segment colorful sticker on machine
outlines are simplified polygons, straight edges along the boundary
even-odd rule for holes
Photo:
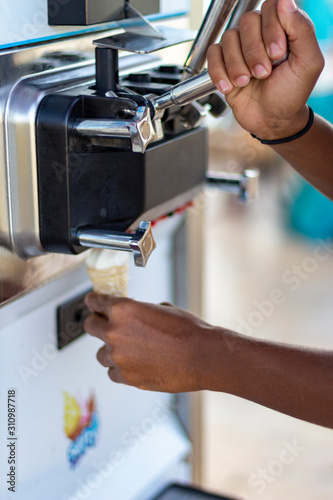
[[[99,429],[99,420],[96,408],[95,396],[92,393],[89,398],[79,402],[77,398],[70,394],[64,391],[64,432],[71,441],[67,449],[67,457],[71,468],[74,469],[78,464],[80,460],[89,448],[96,446]]]

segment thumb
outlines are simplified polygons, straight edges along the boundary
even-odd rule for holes
[[[302,66],[313,63],[314,58],[318,58],[319,57],[322,62],[322,56],[316,36],[314,26],[311,20],[306,13],[298,8],[294,0],[278,0],[277,5],[277,14],[282,27],[287,35],[289,54],[299,62]]]

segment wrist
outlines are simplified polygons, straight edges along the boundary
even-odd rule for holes
[[[239,364],[237,360],[242,349],[242,335],[223,328],[212,326],[205,334],[200,336],[200,342],[197,348],[197,354],[196,385],[199,390],[205,390],[218,391],[228,393],[233,393],[235,389],[234,385],[237,380],[237,373]]]
[[[309,121],[310,113],[310,108],[306,104],[302,109],[290,117],[286,119],[277,118],[271,119],[261,127],[256,133],[252,133],[251,135],[264,143],[274,141],[282,141],[286,138],[292,137],[298,134],[305,129]]]

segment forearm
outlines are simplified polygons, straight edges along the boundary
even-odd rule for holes
[[[333,353],[326,351],[315,350],[281,344],[251,338],[220,329],[220,335],[216,335],[213,344],[209,343],[208,349],[202,349],[204,366],[201,372],[201,378],[202,388],[215,391],[226,392],[246,399],[297,418],[328,427],[333,428]],[[205,357],[207,353],[210,362],[206,363]]]
[[[272,147],[284,159],[307,180],[315,187],[333,201],[333,126],[328,122],[319,116],[315,114],[315,120],[310,130],[303,136],[291,142]]]

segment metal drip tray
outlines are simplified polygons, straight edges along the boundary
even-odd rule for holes
[[[177,484],[173,484],[168,487],[158,496],[152,500],[236,500],[229,497],[219,496],[212,494],[206,492],[202,490],[186,486],[179,485]]]

